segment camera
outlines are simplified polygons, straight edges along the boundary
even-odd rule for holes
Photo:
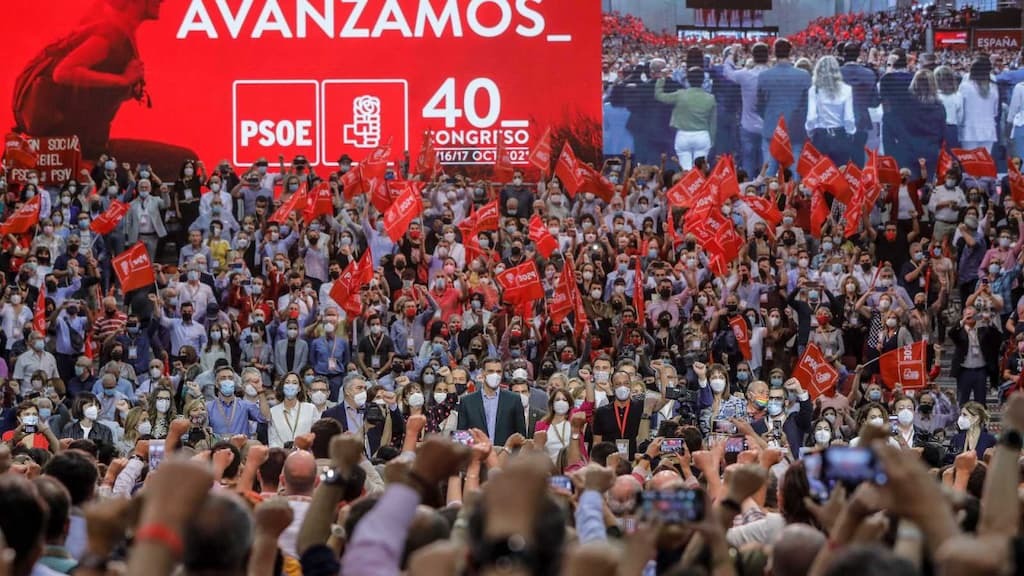
[[[190,447],[194,447],[198,443],[206,439],[207,437],[205,431],[201,428],[195,427],[190,429],[183,439],[183,444]]]
[[[367,424],[378,425],[385,423],[386,415],[384,409],[381,405],[375,403],[371,403],[367,405],[364,419]]]

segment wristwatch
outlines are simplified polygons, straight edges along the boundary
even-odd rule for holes
[[[485,541],[474,555],[474,562],[479,571],[483,572],[485,568],[493,567],[499,570],[521,569],[528,573],[532,573],[532,569],[536,563],[536,558],[533,552],[526,545],[525,537],[518,534],[514,534],[509,537]]]
[[[1008,429],[1001,432],[998,442],[999,444],[1010,448],[1019,451],[1024,447],[1024,438],[1018,430]]]
[[[326,468],[320,475],[320,484],[330,486],[341,487],[345,485],[346,481],[345,477],[334,468]]]
[[[332,523],[330,529],[331,536],[336,537],[334,538],[342,540],[346,539],[346,532],[344,526],[336,523]]]

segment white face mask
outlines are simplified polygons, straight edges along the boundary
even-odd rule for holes
[[[447,399],[447,393],[443,392],[434,392],[433,395],[434,402],[437,404],[443,404]]]
[[[22,420],[22,424],[26,426],[36,426],[38,423],[38,415],[26,415]]]
[[[316,405],[323,405],[327,400],[328,396],[326,392],[319,390],[311,393],[311,401]]]
[[[724,379],[719,378],[715,378],[710,380],[710,384],[711,388],[714,393],[720,393],[725,390],[726,382]]]
[[[894,318],[888,318],[886,321],[886,326],[890,328],[893,328],[897,326],[897,320]]]
[[[139,423],[136,429],[139,435],[142,436],[151,434],[152,430],[152,424],[148,420]]]
[[[155,404],[156,410],[159,414],[164,414],[168,412],[170,407],[170,399],[158,399]]]
[[[614,391],[616,399],[620,401],[625,401],[629,399],[630,395],[630,391],[629,387],[624,386],[616,387]]]
[[[824,429],[820,429],[815,432],[814,436],[815,440],[818,445],[827,445],[831,440],[831,434],[828,430]]]
[[[555,413],[559,415],[564,415],[568,413],[570,407],[568,402],[563,400],[556,400],[553,404],[553,408]]]
[[[149,370],[150,377],[153,379],[156,379],[160,377],[163,371],[159,368],[154,367]]]
[[[353,400],[356,406],[360,408],[364,406],[366,402],[367,398],[367,391],[362,391],[354,395]]]
[[[425,399],[423,393],[417,392],[408,396],[407,401],[409,406],[416,408],[421,407],[425,404]]]
[[[493,389],[497,389],[501,382],[501,374],[497,373],[490,373],[485,376],[485,382],[489,388]]]
[[[905,426],[911,424],[914,419],[914,415],[913,411],[907,408],[903,408],[898,412],[897,416],[899,423]]]
[[[963,430],[968,430],[971,426],[971,419],[965,415],[961,415],[957,421],[957,425],[958,429]]]
[[[871,418],[868,420],[869,424],[870,424],[876,427],[882,427],[884,426],[884,422],[883,418],[879,417],[875,417]]]
[[[251,397],[256,396],[258,392],[254,386],[250,384],[246,384],[244,388],[244,392],[247,397]]]
[[[95,421],[98,417],[98,408],[95,406],[89,406],[83,409],[83,414],[86,419]]]
[[[529,394],[520,394],[522,406],[525,408],[529,406],[530,398]]]

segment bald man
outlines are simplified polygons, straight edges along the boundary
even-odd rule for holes
[[[607,493],[608,507],[616,517],[622,517],[630,515],[634,512],[637,494],[642,490],[642,484],[635,476],[628,474],[617,477],[612,487]]]
[[[296,538],[310,504],[310,498],[316,485],[317,475],[317,468],[316,461],[311,452],[303,451],[292,452],[285,460],[280,479],[280,485],[293,511],[293,521],[279,538],[279,546],[283,554],[298,559],[298,555],[295,548]]]
[[[685,488],[684,482],[680,474],[672,470],[661,470],[652,476],[648,483],[648,489],[658,491],[673,489],[681,489]]]
[[[819,531],[806,524],[790,524],[781,531],[778,539],[773,546],[770,561],[770,569],[773,576],[799,576],[807,574],[820,550],[826,544],[826,537]]]

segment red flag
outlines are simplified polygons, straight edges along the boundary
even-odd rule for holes
[[[860,183],[862,175],[860,168],[850,161],[849,161],[843,172],[843,176],[846,181],[849,192],[849,197],[845,200],[839,200],[846,204],[852,200],[853,196],[860,187]]]
[[[511,181],[514,171],[511,154],[507,148],[501,136],[499,136],[495,153],[494,178],[495,182],[507,182]]]
[[[665,231],[667,236],[671,242],[673,249],[680,242],[671,208],[668,209],[667,219]]]
[[[434,146],[432,130],[425,130],[423,137],[423,143],[419,154],[417,158],[416,169],[416,173],[426,179],[431,179],[440,172],[440,166]]]
[[[860,200],[862,209],[866,205],[873,204],[877,199],[880,189],[878,158],[877,153],[873,150],[865,148],[866,154],[866,159],[864,167],[861,173]]]
[[[826,221],[829,215],[830,211],[823,193],[820,189],[814,189],[812,192],[810,225],[810,234],[816,238],[820,238],[823,225]]]
[[[499,218],[500,214],[499,207],[499,200],[496,199],[491,202],[482,206],[474,212],[472,216],[475,220],[475,228],[477,232],[488,231],[496,231],[499,227]]]
[[[769,199],[753,195],[746,195],[741,198],[748,206],[772,228],[776,227],[782,221],[783,215],[778,209],[776,203]]]
[[[558,249],[559,245],[558,241],[545,226],[539,215],[535,214],[531,217],[529,224],[529,237],[534,242],[537,252],[541,254],[544,258],[548,258],[554,250]]]
[[[110,205],[106,211],[94,219],[90,224],[91,231],[100,235],[105,235],[113,231],[129,209],[129,204],[116,200],[112,200]]]
[[[940,152],[937,164],[936,179],[940,179],[944,178],[949,169],[953,167],[953,160],[944,146],[940,149]]]
[[[644,294],[644,288],[643,273],[641,265],[641,260],[638,256],[635,260],[634,282],[633,291],[633,305],[635,310],[637,321],[641,327],[646,326],[646,316]]]
[[[851,201],[847,204],[844,216],[846,223],[844,231],[844,239],[853,236],[860,232],[861,222],[863,217],[865,193],[862,179],[862,187],[855,192]]]
[[[304,188],[300,187],[299,191],[296,192],[287,200],[281,204],[268,220],[270,222],[285,223],[293,212],[297,210],[305,210],[307,203],[307,195]]]
[[[362,169],[362,177],[368,180],[375,178],[383,179],[386,174],[388,161],[391,159],[391,146],[389,140],[388,144],[375,148],[364,160],[360,166]]]
[[[550,171],[552,148],[550,125],[529,154],[528,161],[533,165],[540,169],[542,175],[546,178]]]
[[[372,259],[370,250],[366,250],[358,261],[352,260],[334,282],[329,295],[349,316],[359,316],[362,311],[360,288],[371,281],[373,276]]]
[[[155,276],[152,264],[144,244],[140,241],[112,259],[112,264],[121,286],[122,291],[126,293],[155,283]]]
[[[0,235],[13,234],[23,234],[29,231],[34,225],[38,223],[40,211],[41,201],[40,196],[37,194],[14,211],[0,226]]]
[[[740,194],[738,181],[733,161],[731,155],[721,155],[712,172],[709,176],[708,180],[714,183],[714,187],[717,188],[717,198],[719,203],[724,203]]]
[[[343,188],[343,194],[348,201],[360,194],[364,194],[370,190],[362,176],[362,166],[352,166],[348,171],[341,176],[340,182]]]
[[[971,150],[959,149],[953,149],[952,152],[959,161],[965,173],[979,178],[984,177],[997,178],[997,170],[994,160],[988,150],[982,146]]]
[[[849,201],[851,193],[847,180],[834,164],[831,159],[823,155],[815,165],[805,177],[805,185],[812,189],[819,189],[830,192],[840,201],[845,203]]]
[[[41,334],[45,335],[46,331],[46,313],[45,309],[46,287],[41,285],[39,292],[33,318],[33,330]]]
[[[303,211],[304,221],[308,224],[321,215],[334,216],[333,195],[332,190],[327,182],[322,181],[308,194],[306,206]]]
[[[505,270],[495,277],[503,291],[503,299],[510,304],[521,304],[539,300],[544,297],[543,287],[534,260],[528,260],[522,264]]]
[[[566,142],[563,147],[558,159],[555,170],[555,174],[559,179],[566,190],[570,197],[575,197],[577,190],[581,187],[583,183],[580,179],[578,167],[579,163],[570,144]]]
[[[830,363],[826,361],[821,351],[815,343],[808,343],[804,353],[798,362],[793,372],[793,377],[797,379],[808,393],[811,401],[826,392],[834,388],[837,383],[839,374],[835,367]]]
[[[1019,207],[1024,206],[1024,176],[1014,164],[1012,160],[1008,160],[1008,180],[1012,199]]]
[[[383,218],[385,231],[392,240],[396,242],[404,235],[412,221],[423,212],[422,198],[418,187],[409,182],[404,191],[386,211]]]
[[[728,320],[744,359],[749,361],[751,358],[751,348],[747,323],[745,317],[741,315],[734,315]]]
[[[694,169],[685,173],[666,193],[666,197],[670,207],[682,207],[686,208],[691,207],[693,203],[703,188],[706,181],[699,170]]]
[[[808,140],[803,145],[800,156],[797,162],[797,172],[800,176],[805,178],[823,156]]]
[[[32,148],[28,140],[20,135],[15,133],[7,133],[5,141],[5,145],[4,158],[7,164],[8,168],[20,168],[31,169],[36,167],[38,159],[37,153]]]
[[[615,195],[615,188],[614,184],[598,171],[590,166],[581,163],[578,170],[581,174],[580,179],[582,183],[580,188],[582,192],[589,192],[606,202],[610,203]]]
[[[792,145],[787,129],[784,115],[780,114],[778,122],[773,134],[769,149],[771,155],[782,167],[787,167],[793,164],[794,160]]]
[[[927,384],[926,358],[928,342],[921,340],[882,354],[879,359],[879,372],[883,382],[890,389],[894,388],[897,384],[901,385],[904,391],[923,389]]]
[[[83,356],[93,361],[95,355],[95,351],[93,345],[92,334],[92,330],[88,330],[84,341],[83,350]]]
[[[367,184],[369,188],[371,203],[380,213],[384,214],[394,201],[394,196],[387,180],[382,177],[374,177],[368,179]]]
[[[899,167],[895,159],[890,156],[877,156],[878,180],[882,184],[897,186],[901,185],[901,177],[899,173]]]
[[[576,311],[576,301],[580,299],[575,278],[575,271],[570,257],[565,263],[551,298],[547,302],[548,313],[553,324],[559,324],[572,312]]]

